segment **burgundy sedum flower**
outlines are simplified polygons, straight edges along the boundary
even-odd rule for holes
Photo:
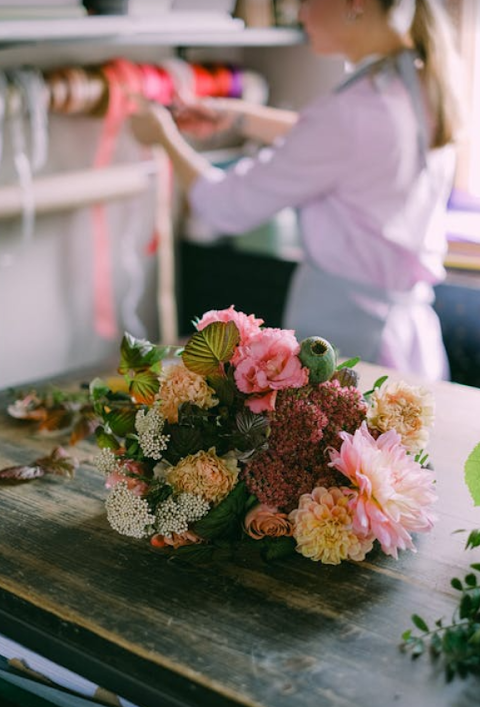
[[[244,467],[243,476],[249,490],[262,503],[289,512],[297,506],[299,497],[317,486],[330,486],[341,485],[345,481],[329,466],[330,458],[328,448],[339,449],[342,442],[338,432],[345,431],[352,433],[359,427],[366,416],[367,407],[358,389],[351,387],[342,387],[338,381],[334,380],[314,386],[306,386],[300,389],[279,391],[275,412],[271,416],[271,433],[268,440],[269,448],[258,455]]]

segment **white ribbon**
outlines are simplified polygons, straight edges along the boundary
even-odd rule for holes
[[[7,90],[8,87],[6,78],[4,74],[0,70],[0,164],[1,166],[3,147],[3,135],[5,118],[6,112]]]
[[[8,73],[11,84],[9,95],[8,110],[9,121],[13,152],[13,159],[23,197],[22,230],[24,245],[28,245],[33,238],[35,225],[35,207],[32,183],[32,175],[43,167],[48,157],[48,94],[44,80],[40,72],[34,69],[17,69]],[[31,158],[28,154],[27,143],[24,121],[28,119],[30,128]]]
[[[32,241],[34,230],[35,214],[32,184],[32,171],[30,162],[27,152],[26,138],[24,128],[24,116],[25,110],[23,90],[16,80],[16,75],[13,71],[10,75],[12,83],[9,90],[8,113],[10,133],[12,144],[14,165],[22,192],[23,207],[22,212],[22,233],[24,247]]]
[[[37,69],[21,69],[14,72],[15,83],[22,88],[25,102],[25,107],[29,117],[31,138],[31,156],[32,172],[38,172],[45,165],[48,155],[48,90],[42,75]]]

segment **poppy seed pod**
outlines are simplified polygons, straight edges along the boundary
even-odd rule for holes
[[[300,343],[300,349],[299,358],[303,366],[309,368],[309,382],[312,384],[318,384],[329,380],[335,371],[337,359],[335,351],[332,346],[327,340],[317,336],[313,336],[305,339]]]

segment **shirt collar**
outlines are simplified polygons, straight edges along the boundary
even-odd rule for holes
[[[376,63],[383,58],[381,54],[376,53],[367,56],[355,63],[347,60],[345,63],[345,71],[349,76],[367,67]]]

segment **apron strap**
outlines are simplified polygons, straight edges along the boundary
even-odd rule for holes
[[[400,53],[396,56],[395,63],[398,72],[409,94],[414,112],[417,119],[417,137],[419,152],[422,162],[422,167],[427,169],[427,157],[429,149],[429,132],[426,111],[416,65],[418,58],[418,54],[413,51],[405,51]]]
[[[417,51],[407,49],[398,53],[394,56],[384,57],[370,61],[356,71],[336,88],[335,92],[341,92],[366,76],[373,76],[394,70],[400,77],[409,94],[413,110],[417,120],[417,135],[418,147],[422,168],[427,168],[427,157],[429,149],[429,135],[428,124],[416,63],[419,58]]]

